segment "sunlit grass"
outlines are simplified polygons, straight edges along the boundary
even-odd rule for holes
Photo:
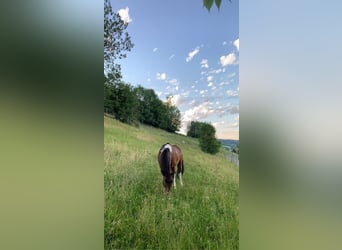
[[[200,249],[204,248],[223,249],[239,249],[239,176],[238,169],[225,159],[223,150],[216,156],[203,153],[199,148],[197,140],[183,136],[169,133],[148,126],[132,127],[105,117],[104,152],[104,161],[105,165],[104,174],[105,204],[104,218],[105,222],[105,249],[125,249],[129,248],[150,249]],[[169,195],[163,194],[162,179],[157,159],[157,154],[160,146],[167,142],[179,145],[183,152],[185,164],[184,183],[183,188],[177,181],[177,188]]]

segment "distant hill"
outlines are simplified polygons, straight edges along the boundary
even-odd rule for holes
[[[223,147],[226,148],[230,149],[230,150],[234,149],[239,142],[239,140],[223,139],[219,139],[219,141],[221,141]]]

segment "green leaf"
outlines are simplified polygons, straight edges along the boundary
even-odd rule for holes
[[[213,4],[213,2],[215,0],[203,0],[203,3],[205,7],[206,7],[209,12],[211,8]]]
[[[215,3],[218,9],[219,9],[221,4],[222,0],[215,0]]]

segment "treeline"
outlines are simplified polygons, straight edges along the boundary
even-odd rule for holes
[[[171,132],[175,132],[180,129],[181,121],[181,115],[179,109],[171,104],[171,97],[166,102],[162,102],[155,93],[153,89],[147,89],[140,86],[134,88],[132,85],[122,82],[113,81],[105,76],[104,91],[104,112],[125,123],[138,126],[139,122],[145,124]]]
[[[209,123],[204,122],[192,121],[188,129],[187,136],[193,137],[199,139],[200,147],[202,151],[212,154],[216,154],[219,150],[221,146],[221,142],[217,140],[215,135],[216,131],[215,127]]]
[[[104,0],[104,71],[106,72],[104,78],[104,112],[123,122],[137,126],[142,123],[171,132],[175,132],[180,129],[181,117],[180,112],[177,107],[172,106],[170,97],[165,103],[160,100],[152,89],[146,89],[140,86],[134,87],[122,81],[121,66],[117,61],[126,57],[126,52],[130,52],[134,45],[129,34],[125,31],[128,26],[120,17],[119,14],[114,12],[110,0]]]

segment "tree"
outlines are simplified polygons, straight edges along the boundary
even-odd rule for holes
[[[166,115],[167,111],[163,103],[158,97],[155,93],[153,89],[146,89],[140,86],[136,88],[139,105],[138,111],[139,109],[139,121],[145,124],[153,126],[158,128],[165,129],[166,129],[167,124],[166,119]]]
[[[214,0],[203,0],[203,4],[207,9],[209,12],[213,4]],[[215,0],[215,4],[218,9],[220,9],[221,4],[222,0]],[[229,0],[230,2],[232,1],[230,0]]]
[[[221,146],[221,142],[217,140],[215,136],[216,130],[214,126],[209,123],[194,121],[192,121],[190,125],[189,129],[187,133],[188,136],[196,138],[199,138],[200,146],[202,150],[202,151],[213,154],[216,154]]]
[[[115,115],[114,111],[119,104],[118,102],[118,98],[116,98],[115,94],[115,90],[114,85],[110,83],[109,79],[105,76],[104,77],[105,81],[104,82],[104,111],[107,115],[108,114],[115,116]]]
[[[199,138],[201,133],[201,127],[203,123],[202,122],[192,121],[188,130],[187,135],[188,136],[195,138]]]
[[[121,83],[119,83],[115,85],[116,95],[118,99],[119,106],[116,112],[116,118],[121,121],[130,124],[136,124],[137,120],[138,101],[136,97],[136,92],[133,87],[129,84]]]
[[[221,146],[221,142],[217,140],[215,136],[216,130],[211,124],[207,123],[203,123],[201,127],[201,132],[199,140],[202,151],[212,154],[216,154]]]
[[[166,130],[170,132],[175,132],[179,130],[181,125],[181,114],[178,108],[172,104],[171,99],[172,101],[172,96],[169,96],[165,104],[166,106],[166,119],[167,125]]]
[[[177,107],[172,105],[170,99],[164,103],[158,98],[153,89],[146,89],[140,86],[136,87],[133,87],[129,84],[117,81],[114,83],[111,73],[107,76],[104,76],[105,80],[104,89],[104,109],[105,113],[110,114],[115,118],[123,122],[130,124],[137,124],[138,121],[142,123],[156,127],[174,133],[180,129],[181,121],[181,114]]]
[[[167,112],[167,126],[166,130],[170,132],[174,132],[179,131],[181,123],[181,114],[178,108],[177,107],[172,105],[166,104]]]
[[[153,89],[146,89],[140,86],[139,85],[136,89],[137,92],[137,96],[139,104],[139,121],[145,124],[150,125],[157,127],[157,126],[160,122],[157,113],[160,112],[159,108],[162,104],[162,103],[158,98]]]
[[[114,13],[111,6],[110,0],[105,0],[104,3],[104,70],[115,83],[120,81],[122,77],[121,72],[121,66],[115,61],[127,57],[126,52],[131,50],[134,45],[131,41],[131,37],[129,35],[125,30],[129,24],[122,21],[118,13]]]
[[[104,91],[104,108],[105,113],[111,114],[117,119],[123,122],[130,124],[135,124],[138,120],[138,105],[139,105],[137,96],[136,89],[129,84],[124,83],[120,82],[113,83],[113,80],[105,76]]]

